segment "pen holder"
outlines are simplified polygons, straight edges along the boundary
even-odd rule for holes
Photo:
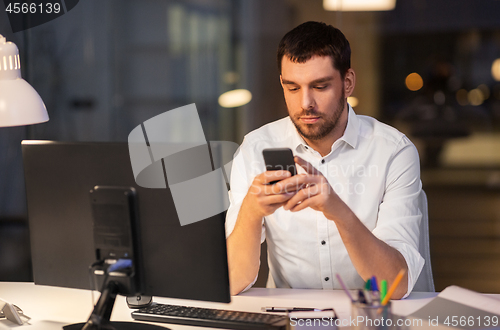
[[[366,304],[358,302],[352,302],[351,315],[354,326],[354,329],[361,330],[373,330],[394,329],[396,328],[394,323],[392,311],[391,302],[389,302],[384,306],[378,305]]]

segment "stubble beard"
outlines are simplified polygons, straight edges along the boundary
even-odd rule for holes
[[[299,114],[293,117],[290,117],[298,132],[303,138],[313,141],[317,141],[322,139],[332,132],[335,127],[336,127],[340,117],[344,109],[345,101],[345,92],[343,88],[341,97],[336,107],[332,113],[327,115],[315,113],[315,112],[310,110],[306,110]],[[299,117],[310,115],[318,116],[325,121],[324,123],[318,126],[318,124],[301,124]]]

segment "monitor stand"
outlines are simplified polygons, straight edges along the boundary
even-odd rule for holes
[[[135,321],[127,322],[111,322],[110,319],[112,310],[115,302],[116,296],[119,292],[119,285],[113,281],[109,281],[105,288],[102,291],[101,295],[92,312],[87,322],[85,323],[81,323],[71,324],[63,327],[64,330],[162,330],[169,329],[162,326],[140,323]]]

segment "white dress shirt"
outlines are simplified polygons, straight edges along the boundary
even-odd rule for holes
[[[344,135],[332,145],[330,153],[324,157],[309,146],[298,133],[289,116],[269,124],[247,134],[233,162],[231,174],[230,206],[226,217],[226,232],[228,237],[234,228],[242,202],[255,176],[265,171],[262,149],[290,147],[293,152],[313,165],[326,177],[335,191],[369,230],[377,237],[400,252],[408,265],[408,295],[412,289],[425,262],[418,251],[421,212],[418,207],[418,198],[421,188],[419,158],[416,148],[406,136],[397,130],[370,117],[356,115],[349,105],[348,123]],[[323,289],[342,289],[334,274],[340,274],[349,289],[363,288],[364,283],[352,263],[334,222],[326,218],[322,213],[309,208],[293,213],[280,207],[274,214],[264,217],[261,241],[267,239],[269,268],[276,287]],[[304,173],[303,169],[298,166],[298,173]]]

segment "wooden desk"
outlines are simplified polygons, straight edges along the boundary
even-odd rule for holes
[[[0,298],[1,298],[22,308],[25,314],[32,318],[29,325],[25,325],[26,330],[49,330],[56,329],[60,330],[63,325],[86,321],[92,309],[91,291],[35,285],[31,283],[0,282]],[[265,306],[281,306],[312,307],[322,308],[333,307],[341,319],[350,317],[350,301],[342,291],[254,288],[243,294],[232,297],[232,303],[226,304],[154,297],[154,301],[161,303],[187,305],[201,307],[258,312]],[[409,315],[430,301],[437,294],[433,293],[412,293],[408,299],[401,301],[393,301],[393,313],[401,315]],[[111,319],[115,321],[133,321],[130,315],[131,311],[127,306],[124,297],[118,295]],[[0,322],[0,329],[22,328],[3,318]],[[159,323],[154,323],[173,329],[201,329],[198,327],[191,327]],[[436,330],[441,327],[431,327]],[[99,292],[94,297],[98,298]]]

